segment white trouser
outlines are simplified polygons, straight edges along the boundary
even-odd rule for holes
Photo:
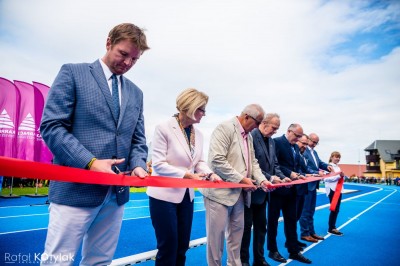
[[[77,251],[83,240],[82,249],[82,259],[79,265],[107,265],[111,263],[118,241],[121,226],[124,206],[117,206],[115,191],[114,193],[111,187],[104,201],[100,206],[93,208],[75,207],[51,203],[49,207],[49,224],[45,246],[45,250],[41,258],[41,265],[73,265]]]
[[[207,262],[209,266],[218,266],[222,265],[222,256],[224,245],[224,240],[226,237],[227,261],[227,265],[241,266],[240,254],[240,250],[244,227],[244,204],[243,195],[241,194],[237,202],[232,206],[226,206],[204,197],[204,201],[206,212],[207,251]]]

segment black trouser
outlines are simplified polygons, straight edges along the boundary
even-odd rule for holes
[[[330,211],[329,220],[328,224],[329,228],[328,229],[329,231],[336,228],[336,224],[337,218],[339,212],[342,196],[342,194],[340,194],[335,211]],[[335,192],[331,188],[329,195],[329,199],[331,203]]]
[[[296,193],[292,187],[290,193],[286,195],[282,195],[275,191],[270,193],[270,200],[268,206],[268,213],[267,246],[269,251],[273,252],[278,251],[276,239],[277,235],[278,221],[280,214],[281,209],[284,220],[285,232],[287,247],[289,253],[297,253],[300,251],[297,242],[297,231],[296,208]]]
[[[264,246],[267,229],[266,230],[267,224],[266,212],[267,196],[265,200],[262,204],[251,204],[250,208],[245,207],[244,216],[244,229],[243,236],[241,244],[240,256],[242,262],[249,262],[249,251],[251,236],[251,228],[253,225],[253,251],[254,263],[257,264],[264,262]]]
[[[186,252],[189,247],[190,237],[192,224],[194,203],[190,199],[189,192],[187,188],[184,198],[181,203],[173,203],[149,197],[149,206],[152,223],[154,228],[157,241],[157,245],[158,253],[157,251],[155,266],[173,266],[175,265],[184,266],[186,259]]]

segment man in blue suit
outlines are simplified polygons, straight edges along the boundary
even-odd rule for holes
[[[50,90],[44,110],[40,130],[44,140],[54,156],[53,164],[113,174],[123,171],[132,171],[132,176],[147,177],[146,167],[147,150],[144,127],[143,106],[143,93],[135,84],[123,76],[137,61],[145,50],[149,49],[142,29],[130,23],[116,25],[110,32],[106,42],[106,54],[94,63],[70,64],[63,65]],[[82,259],[79,265],[107,265],[111,263],[117,244],[121,227],[124,205],[129,199],[129,187],[83,184],[51,181],[49,191],[50,211],[48,231],[42,260],[42,264],[72,265],[78,249],[82,243]]]
[[[317,235],[314,229],[314,222],[313,217],[315,212],[316,202],[316,191],[319,187],[319,181],[308,182],[308,192],[305,198],[303,209],[300,219],[301,239],[311,242],[316,242],[311,239],[320,240],[325,240],[322,236]],[[307,162],[307,165],[311,170],[319,173],[319,175],[324,175],[324,171],[333,171],[333,168],[326,163],[321,161],[317,153],[314,149],[319,144],[319,138],[317,134],[311,133],[309,136],[308,146],[304,152],[304,156]]]
[[[305,263],[312,263],[309,259],[303,256],[301,252],[302,248],[297,239],[296,199],[298,193],[303,193],[297,185],[289,188],[279,188],[270,193],[270,201],[268,207],[268,221],[267,242],[268,250],[272,253],[278,252],[277,243],[276,239],[279,215],[281,210],[284,218],[284,230],[286,238],[286,244],[289,254],[289,258],[295,260]],[[280,168],[284,175],[288,177],[292,180],[302,179],[306,178],[301,174],[301,161],[299,149],[296,143],[303,135],[303,128],[298,124],[291,124],[288,128],[286,134],[283,135],[274,139],[276,151],[276,155]],[[283,262],[284,259],[280,259],[279,262]]]

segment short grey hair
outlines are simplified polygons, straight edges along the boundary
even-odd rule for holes
[[[258,104],[249,104],[243,109],[242,114],[242,115],[246,114],[255,118],[259,116],[260,115],[262,115],[264,120],[265,114],[265,112],[262,107]]]
[[[264,122],[266,122],[266,124],[270,124],[272,120],[272,119],[276,118],[280,120],[280,116],[276,113],[267,113],[264,118],[263,121]]]

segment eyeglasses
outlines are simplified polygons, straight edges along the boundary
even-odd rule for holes
[[[253,117],[247,114],[246,115],[254,120],[257,126],[259,126],[262,122],[263,121],[259,121]]]
[[[206,110],[202,108],[198,108],[196,109],[200,111],[204,114],[206,113]]]
[[[319,142],[318,141],[314,141],[310,139],[310,140],[314,145],[318,145]]]
[[[299,142],[302,144],[306,146],[308,146],[308,142]]]
[[[296,137],[297,138],[301,138],[303,135],[296,134],[293,130],[288,130],[291,131]]]

